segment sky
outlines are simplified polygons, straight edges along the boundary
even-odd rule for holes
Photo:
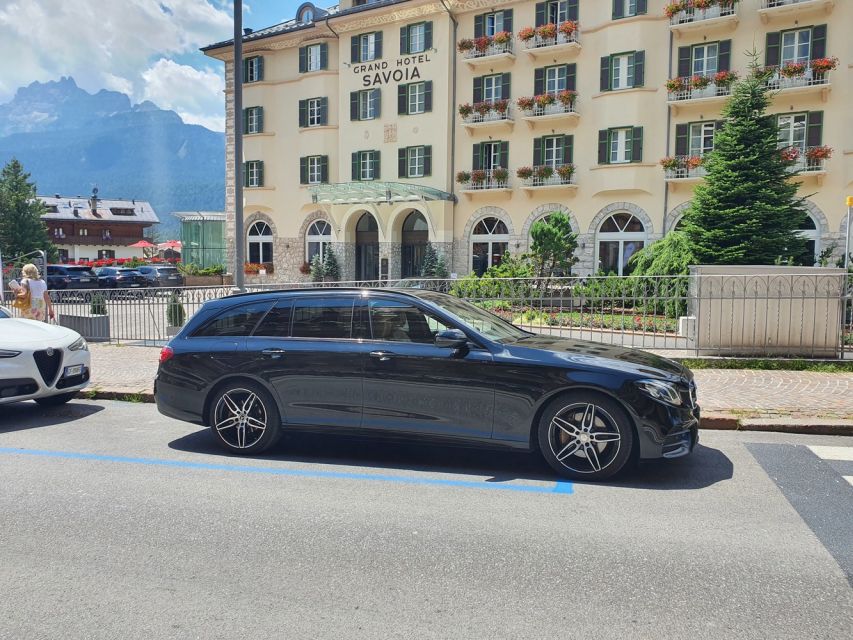
[[[224,64],[200,54],[199,47],[231,38],[233,31],[233,0],[0,0],[0,104],[10,101],[18,88],[34,81],[44,82],[71,75],[80,87],[93,94],[103,88],[128,94],[134,104],[148,99],[162,108],[174,110],[188,123],[202,125],[216,131],[224,131]],[[302,0],[244,0],[243,26],[259,29],[293,17]],[[331,6],[333,2],[317,2],[318,6]]]

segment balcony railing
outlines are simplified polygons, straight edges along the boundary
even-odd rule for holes
[[[514,54],[514,45],[512,40],[503,43],[491,42],[485,47],[477,47],[476,44],[471,48],[462,51],[462,58],[468,60],[474,60],[487,57],[506,54]]]
[[[682,82],[683,86],[673,91],[668,91],[668,101],[675,102],[712,98],[731,96],[731,83],[723,84],[717,84],[712,81],[707,86],[695,88],[691,86],[691,77],[679,78]]]
[[[54,243],[58,245],[73,245],[77,246],[88,245],[119,246],[129,246],[144,238],[138,237],[129,237],[113,236],[106,238],[100,235],[95,234],[84,236],[66,234],[65,237],[51,236]]]
[[[526,109],[518,108],[525,117],[537,117],[554,115],[559,114],[578,114],[576,102],[572,102],[567,104],[558,101],[554,103],[546,105],[533,104],[531,108]]]
[[[736,11],[737,3],[724,6],[717,4],[703,9],[692,7],[687,7],[671,16],[670,21],[670,26],[678,26],[708,20],[736,15]]]
[[[505,169],[496,169],[487,170],[477,170],[470,172],[470,180],[462,184],[462,191],[468,191],[502,190],[510,188],[509,172]]]
[[[469,115],[462,115],[462,121],[464,125],[468,125],[481,124],[493,122],[512,122],[513,118],[511,106],[507,103],[504,108],[498,108],[492,107],[488,109],[482,108],[478,109],[476,104]]]
[[[771,9],[785,6],[789,5],[793,5],[807,3],[813,3],[815,0],[761,0],[761,9]]]
[[[566,186],[576,185],[574,169],[572,165],[572,172],[561,176],[559,172],[559,167],[553,167],[546,165],[551,171],[551,175],[543,175],[542,168],[544,167],[538,166],[532,168],[533,173],[530,177],[522,179],[522,187]]]
[[[804,68],[802,74],[790,71],[786,72],[786,65],[770,67],[764,70],[767,75],[766,84],[771,89],[785,89],[828,85],[830,82],[830,71],[817,71],[809,66],[808,63],[803,63]]]
[[[797,171],[803,173],[822,173],[826,171],[825,163],[827,158],[821,156],[821,152],[826,152],[831,153],[828,147],[820,146],[812,146],[804,149],[795,147],[788,147],[784,148],[788,154],[797,154],[793,164],[789,167],[789,171],[793,172]]]
[[[664,166],[666,180],[690,179],[694,178],[698,179],[707,175],[707,171],[702,162],[702,156],[674,156],[676,157],[665,159],[670,162]]]
[[[579,31],[575,30],[569,36],[559,31],[555,37],[543,37],[535,34],[532,38],[522,41],[525,50],[536,50],[559,45],[572,44],[580,44],[579,35]]]

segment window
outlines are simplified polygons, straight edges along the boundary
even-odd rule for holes
[[[555,94],[567,89],[567,65],[561,65],[557,66],[545,67],[545,92],[551,94]]]
[[[779,148],[793,147],[799,150],[801,154],[805,154],[807,143],[807,113],[796,113],[781,115],[777,116],[778,135]]]
[[[244,129],[244,134],[255,134],[263,132],[263,107],[250,107],[245,110]]]
[[[360,153],[360,174],[358,179],[364,181],[369,181],[377,178],[374,171],[375,169],[375,158],[378,152],[372,151],[365,151]]]
[[[244,163],[244,187],[263,187],[263,161],[248,161]]]
[[[328,44],[322,41],[321,43],[300,47],[299,52],[299,73],[313,72],[326,69],[328,66]]]
[[[367,62],[376,59],[376,33],[368,33],[360,36],[360,51],[359,62]]]
[[[407,154],[407,167],[408,165],[407,177],[424,177],[424,146],[408,147]]]
[[[613,18],[616,19],[634,16],[647,13],[647,0],[613,0]]]
[[[599,228],[597,235],[597,262],[600,271],[606,274],[629,275],[628,263],[632,255],[644,247],[647,238],[645,229],[641,221],[631,214],[626,212],[620,212],[608,217]]]
[[[326,250],[331,240],[331,226],[327,221],[319,220],[311,224],[306,235],[306,261],[310,264],[313,260],[315,256],[319,255],[321,261],[325,259]]]
[[[380,176],[379,163],[379,151],[371,150],[373,151],[357,151],[352,154],[352,180],[379,180]]]
[[[304,184],[319,184],[327,181],[326,173],[327,161],[327,156],[310,156],[302,159],[304,160],[304,180],[300,181]]]
[[[631,128],[610,129],[609,140],[609,164],[624,163],[629,163],[632,159],[632,141]]]
[[[263,80],[263,56],[254,56],[244,60],[243,74],[245,83],[256,82]]]
[[[336,299],[332,298],[313,298],[302,300],[296,300],[293,308],[292,331],[292,337],[297,338],[332,339],[349,339],[351,335],[353,314],[353,298]]]
[[[692,67],[691,69],[692,75],[709,76],[713,75],[718,71],[719,47],[718,43],[705,44],[697,45],[692,48]]]
[[[371,120],[376,118],[378,115],[379,89],[371,89],[373,90],[359,91],[359,120]]]
[[[418,53],[426,51],[425,36],[425,26],[424,22],[419,24],[413,25],[409,28],[409,44],[408,53]]]
[[[304,24],[310,24],[313,20],[314,16],[313,11],[310,7],[305,9],[302,13],[300,21]]]
[[[502,94],[503,74],[497,74],[483,77],[483,101],[491,103],[502,99]]]
[[[305,99],[299,101],[299,128],[322,126],[327,125],[328,103],[328,99],[324,97]]]
[[[546,22],[558,25],[568,19],[567,1],[565,0],[553,1],[546,3]]]
[[[414,115],[432,111],[432,81],[427,81],[418,83],[402,84],[398,85],[398,115]]]
[[[403,178],[418,178],[431,175],[431,146],[427,145],[425,146],[416,146],[399,149],[398,156],[398,177]]]
[[[543,138],[542,154],[543,164],[555,168],[564,164],[564,149],[563,144],[564,140],[564,136],[551,136]]]
[[[483,169],[487,171],[491,171],[496,168],[501,166],[501,142],[488,142],[482,144]]]
[[[193,337],[225,337],[250,336],[255,327],[273,303],[267,301],[253,303],[227,309],[196,332]]]
[[[311,45],[307,47],[307,71],[317,71],[321,69],[321,45],[317,44],[315,45]]]
[[[268,224],[259,220],[253,224],[250,228],[247,235],[248,245],[248,262],[257,264],[264,263],[271,263],[273,260],[273,234]]]
[[[716,129],[716,122],[701,122],[699,123],[691,123],[689,126],[689,156],[703,156],[714,149],[714,137]]]
[[[80,230],[79,228],[78,235],[81,236],[88,236],[88,229],[86,228],[81,228]]]
[[[115,259],[115,251],[113,250],[101,249],[103,250],[98,250],[98,260],[111,259]]]
[[[407,302],[377,299],[372,299],[369,303],[370,322],[373,340],[430,344],[434,344],[435,336],[438,332],[449,328],[443,321],[428,313],[411,303]]]
[[[820,234],[816,222],[812,216],[808,215],[805,221],[799,227],[798,234],[807,241],[806,251],[802,260],[803,264],[812,265],[817,264],[820,252]]]
[[[781,61],[782,66],[788,63],[800,63],[809,61],[811,52],[812,32],[811,28],[782,32]]]
[[[400,54],[405,55],[425,52],[433,47],[432,38],[432,22],[423,22],[401,27],[400,32]]]
[[[503,12],[498,12],[494,13],[486,14],[484,18],[484,28],[486,36],[493,36],[497,33],[504,31],[504,16]]]
[[[601,91],[620,90],[643,86],[644,80],[645,51],[634,51],[606,56],[601,58],[601,70],[600,87]]]
[[[472,271],[481,277],[490,266],[496,266],[500,264],[509,244],[509,233],[505,224],[497,218],[489,217],[478,222],[474,228],[471,241]]]
[[[634,67],[632,63],[632,54],[624,54],[611,57],[612,75],[611,89],[616,90],[630,88],[634,86]]]
[[[321,99],[317,98],[307,100],[307,123],[309,127],[318,126],[321,124]]]
[[[260,323],[255,330],[252,335],[256,337],[275,337],[282,338],[289,337],[290,333],[290,322],[292,313],[292,300],[283,300],[278,303],[265,315]]]
[[[417,114],[425,112],[425,83],[421,82],[419,83],[413,83],[408,85],[408,114]]]

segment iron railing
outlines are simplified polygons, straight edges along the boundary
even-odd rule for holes
[[[466,116],[462,116],[462,123],[468,125],[475,124],[479,124],[491,122],[511,122],[514,120],[511,105],[507,103],[503,109],[491,108],[482,112],[475,110]]]
[[[579,29],[576,29],[569,35],[558,31],[556,36],[552,38],[543,37],[539,35],[534,35],[531,39],[522,42],[525,50],[532,50],[566,44],[580,44]]]
[[[719,4],[713,5],[707,8],[701,8],[689,7],[674,14],[670,19],[670,26],[677,26],[712,19],[737,15],[737,3],[732,3],[725,5]]]
[[[462,191],[480,191],[494,189],[506,189],[510,187],[509,172],[501,168],[486,170],[482,171],[482,180],[477,179],[477,170],[471,172],[472,176],[470,182],[463,184]]]
[[[673,102],[723,97],[727,97],[731,95],[731,84],[716,84],[713,80],[713,76],[710,76],[711,80],[708,85],[704,87],[694,88],[691,85],[693,75],[681,78],[683,88],[675,91],[668,92],[668,101]]]
[[[513,54],[513,41],[511,40],[502,43],[496,42],[490,42],[486,48],[481,50],[475,47],[465,51],[462,54],[463,59],[470,60],[505,54]]]
[[[772,90],[780,90],[805,87],[822,86],[830,84],[830,71],[819,71],[812,68],[809,62],[796,63],[799,65],[795,71],[785,70],[791,68],[786,64],[768,67],[763,71],[766,75],[766,85]]]
[[[577,108],[577,103],[573,102],[566,104],[557,100],[553,104],[545,105],[534,104],[532,108],[522,110],[524,117],[537,117],[560,114],[574,114],[578,113]]]

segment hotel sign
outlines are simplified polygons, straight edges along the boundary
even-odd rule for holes
[[[429,55],[425,53],[416,55],[398,58],[394,61],[380,61],[354,65],[353,70],[356,75],[361,75],[362,86],[366,88],[376,87],[393,82],[411,82],[421,78],[419,65],[432,61]]]

